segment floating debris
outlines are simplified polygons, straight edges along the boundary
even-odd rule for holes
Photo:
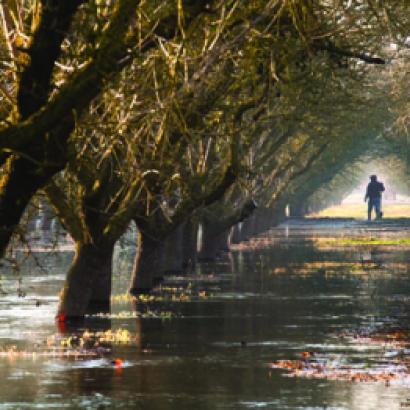
[[[137,342],[137,338],[126,329],[118,329],[114,331],[110,329],[105,331],[92,332],[86,329],[82,334],[76,335],[64,336],[60,334],[54,334],[48,337],[43,343],[35,345],[33,351],[23,350],[19,350],[15,345],[7,347],[0,351],[0,358],[3,357],[11,359],[20,358],[30,358],[35,359],[39,357],[66,358],[70,358],[79,359],[87,357],[100,357],[111,354],[113,345],[128,344],[132,344]]]
[[[137,296],[134,296],[127,293],[117,295],[113,295],[111,298],[112,302],[117,303],[124,303],[134,301],[142,303],[165,302],[187,302],[207,299],[213,297],[213,294],[202,288],[195,289],[190,282],[187,286],[161,286],[147,294],[141,294]]]
[[[271,368],[288,370],[287,377],[297,377],[338,380],[357,382],[382,382],[389,386],[392,381],[396,381],[400,379],[405,380],[408,384],[410,381],[410,374],[407,367],[400,365],[384,367],[366,368],[366,364],[361,367],[353,365],[337,365],[333,359],[328,362],[317,362],[310,360],[279,360],[270,365]]]
[[[107,347],[107,344],[127,344],[135,341],[135,337],[126,329],[118,329],[114,331],[110,329],[105,331],[93,332],[86,330],[80,335],[72,335],[68,337],[65,337],[60,334],[55,334],[47,338],[47,344],[49,347],[59,345],[65,347],[78,347],[90,349],[101,347]]]
[[[252,238],[248,241],[244,241],[239,243],[240,244],[234,244],[230,245],[230,249],[238,251],[245,250],[250,250],[268,248],[272,247],[278,240],[277,238],[270,236],[261,236],[263,237],[258,237]]]
[[[360,329],[356,331],[342,331],[338,336],[349,343],[362,344],[369,346],[379,346],[379,354],[372,358],[371,363],[358,363],[345,355],[326,354],[322,352],[300,352],[301,359],[289,360],[279,360],[270,364],[270,368],[287,370],[286,377],[297,377],[312,378],[358,382],[383,382],[387,387],[393,382],[401,384],[410,385],[410,329],[394,326],[383,326],[385,327]]]
[[[347,341],[354,340],[355,343],[370,344],[379,344],[386,348],[397,349],[402,349],[410,346],[410,328],[392,325],[385,326],[381,326],[374,328],[366,328],[355,331],[346,331],[339,333],[338,337],[346,339]]]
[[[6,350],[0,351],[0,358],[16,359],[19,358],[26,358],[35,360],[39,358],[69,358],[80,359],[90,357],[100,357],[110,353],[111,349],[104,348],[92,349],[72,349],[60,347],[61,348],[56,347],[48,349],[29,351],[23,350],[19,350],[15,347],[12,347]]]
[[[166,320],[171,319],[177,316],[174,312],[168,311],[158,311],[148,310],[144,312],[136,311],[123,311],[115,313],[100,313],[88,315],[85,317],[92,318],[115,319],[134,319],[138,318],[151,319],[157,319]]]

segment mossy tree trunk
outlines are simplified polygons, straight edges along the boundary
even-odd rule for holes
[[[240,231],[241,237],[241,241],[245,241],[250,239],[254,234],[255,230],[254,228],[255,224],[255,220],[254,215],[252,215],[246,219],[242,222],[241,233]]]
[[[201,240],[200,251],[198,255],[199,260],[204,261],[210,261],[215,260],[219,253],[222,251],[221,246],[225,248],[226,242],[224,245],[224,235],[225,231],[219,233],[218,224],[208,220],[204,220],[201,222],[202,232],[202,236]]]
[[[186,271],[194,271],[196,267],[198,256],[198,233],[199,223],[196,217],[192,216],[184,223],[183,236],[183,243],[182,247],[183,253],[183,269]]]
[[[101,312],[107,312],[110,308],[111,285],[112,269],[112,260],[114,247],[114,243],[95,244],[85,243],[76,243],[76,247],[75,256],[66,277],[64,285],[60,294],[60,300],[57,313],[58,320],[64,321],[68,319],[79,318],[89,313]]]
[[[17,102],[13,110],[16,114],[11,125],[0,130],[0,166],[4,166],[0,183],[0,257],[4,254],[13,233],[33,195],[51,180],[53,176],[64,168],[69,158],[66,145],[77,120],[88,107],[92,100],[99,95],[108,78],[119,72],[128,64],[132,62],[133,58],[127,58],[129,47],[129,29],[139,3],[132,0],[121,0],[116,3],[106,28],[101,34],[100,46],[87,60],[87,64],[75,73],[50,98],[50,92],[54,89],[52,72],[62,50],[61,46],[69,31],[77,10],[84,0],[60,1],[45,1],[38,17],[29,47],[26,51],[27,57],[17,80]],[[166,15],[156,26],[155,31],[160,32],[163,37],[172,37],[175,33],[174,27],[178,17],[171,11],[171,15]],[[191,21],[205,10],[205,5],[199,5],[187,19]],[[146,40],[141,51],[146,52],[156,46],[157,42]],[[17,152],[22,154],[9,155],[9,152]]]
[[[232,228],[231,234],[231,238],[230,240],[232,244],[239,244],[241,241],[241,233],[242,223],[236,223]]]
[[[251,200],[246,202],[238,208],[233,210],[229,213],[226,212],[226,207],[223,203],[223,211],[222,208],[218,203],[214,209],[205,211],[201,222],[202,230],[202,240],[199,255],[199,259],[204,260],[214,260],[221,251],[229,251],[229,241],[231,228],[236,224],[245,220],[251,215],[256,208],[255,202]]]
[[[179,226],[165,238],[164,243],[163,268],[164,275],[181,274],[183,271],[183,261],[184,257],[183,246],[184,224]]]
[[[219,252],[229,252],[230,250],[231,227],[230,227],[219,233],[216,239],[218,247]]]
[[[129,292],[133,295],[143,294],[148,292],[158,283],[162,281],[164,272],[164,264],[163,260],[164,254],[164,240],[147,234],[143,232],[139,231],[138,236],[138,246],[133,269]]]
[[[109,312],[110,306],[112,279],[112,262],[115,243],[126,230],[132,216],[132,210],[125,209],[128,203],[117,196],[118,202],[111,203],[112,192],[116,192],[114,182],[111,187],[114,191],[108,190],[108,184],[103,177],[98,189],[85,188],[85,194],[77,199],[81,205],[81,212],[71,206],[63,188],[53,182],[48,184],[45,191],[59,219],[75,241],[76,247],[75,257],[69,270],[60,297],[60,302],[57,314],[60,320],[67,318],[80,317],[88,313],[103,312]],[[101,213],[101,209],[109,210]]]

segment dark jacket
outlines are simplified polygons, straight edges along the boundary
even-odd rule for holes
[[[373,181],[368,184],[366,194],[366,198],[371,198],[369,199],[377,198],[381,198],[381,191],[382,193],[385,189],[383,183],[377,181]]]

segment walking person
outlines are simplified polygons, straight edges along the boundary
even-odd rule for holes
[[[379,182],[376,175],[371,175],[370,178],[371,182],[368,184],[364,201],[366,202],[368,199],[368,220],[371,221],[371,214],[374,207],[377,219],[381,219],[383,215],[381,208],[381,201],[382,193],[385,189],[383,183]]]

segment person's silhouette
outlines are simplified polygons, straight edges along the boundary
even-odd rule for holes
[[[375,208],[376,215],[376,219],[381,219],[383,215],[381,208],[381,194],[385,189],[383,183],[379,182],[376,175],[371,175],[370,178],[371,182],[368,184],[366,192],[365,199],[364,197],[365,203],[368,199],[368,219],[370,222],[371,218],[372,209]]]

